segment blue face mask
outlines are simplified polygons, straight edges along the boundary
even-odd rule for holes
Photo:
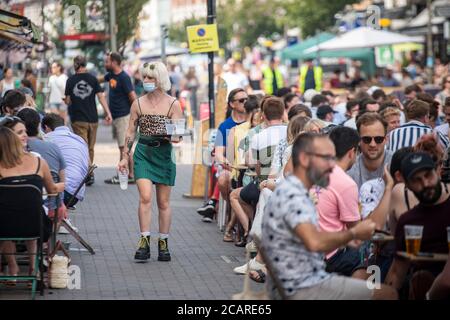
[[[144,81],[143,86],[144,91],[149,93],[154,91],[156,90],[156,86],[155,83],[151,82],[153,83],[145,83]]]

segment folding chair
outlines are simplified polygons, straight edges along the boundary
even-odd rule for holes
[[[26,178],[13,180],[9,183],[0,184],[0,206],[2,209],[0,212],[0,241],[37,241],[37,249],[35,253],[29,255],[35,256],[35,258],[32,275],[24,276],[10,276],[4,275],[0,276],[0,280],[27,281],[32,281],[32,299],[34,299],[38,284],[40,289],[41,296],[44,292],[43,269],[43,216],[44,214],[42,204],[42,192],[34,185],[27,183]],[[18,255],[13,253],[3,254],[4,255]],[[16,196],[20,193],[20,197]]]
[[[69,209],[74,210],[73,206],[71,205],[75,202],[76,196],[79,192],[83,186],[88,180],[94,171],[97,167],[94,163],[93,165],[89,166],[88,171],[87,173],[78,187],[72,196],[69,200],[66,206]],[[80,243],[94,256],[95,252],[91,246],[67,223],[66,219],[64,219],[60,222],[79,243]]]

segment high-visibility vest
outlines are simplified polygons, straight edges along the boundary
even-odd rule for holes
[[[267,67],[263,69],[264,81],[263,79],[264,90],[267,95],[271,95],[274,94],[273,89],[273,74],[272,70],[268,67]],[[284,86],[284,82],[283,77],[279,69],[275,69],[275,75],[278,89],[282,88]]]
[[[318,66],[314,66],[313,68],[315,84],[315,90],[317,91],[321,91],[322,87],[322,67]],[[308,66],[304,65],[300,68],[299,86],[301,93],[304,93],[305,89],[305,83],[306,75],[308,70]]]

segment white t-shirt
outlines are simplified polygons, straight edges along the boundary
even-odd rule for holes
[[[361,206],[361,215],[364,220],[370,213],[374,211],[379,204],[383,196],[385,188],[385,184],[383,178],[379,178],[375,179],[369,180],[362,185],[359,191],[359,199]]]
[[[49,77],[49,85],[50,91],[49,102],[52,103],[63,103],[63,100],[62,100],[65,95],[65,88],[68,77],[64,74],[58,75],[60,76],[53,75]]]
[[[261,164],[261,174],[265,180],[270,173],[271,164],[277,146],[282,139],[286,139],[287,133],[287,126],[283,124],[271,126],[263,130],[252,138],[250,146],[253,161],[259,160]]]
[[[222,77],[225,81],[227,85],[227,89],[228,91],[227,95],[233,90],[239,88],[245,89],[249,84],[248,78],[247,77],[244,73],[238,72],[234,73],[230,72],[226,72]]]

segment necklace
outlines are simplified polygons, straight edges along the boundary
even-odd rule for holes
[[[160,102],[161,102],[162,98],[162,97],[157,100],[156,104],[152,102],[152,101],[148,95],[147,94],[147,99],[151,105],[151,109],[157,109]]]

